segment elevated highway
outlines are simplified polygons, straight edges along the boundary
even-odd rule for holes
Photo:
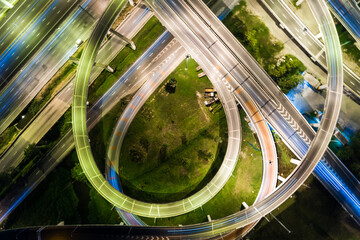
[[[281,25],[285,32],[290,34],[291,36],[312,59],[314,61],[324,70],[327,71],[327,66],[325,48],[324,43],[319,40],[294,13],[287,5],[283,0],[257,0],[262,3],[265,8],[268,9],[271,14]],[[344,64],[343,66],[344,92],[352,99],[360,105],[360,77],[355,74],[351,69]]]
[[[332,95],[327,99],[326,108],[329,104],[335,110],[331,112],[325,111],[323,121],[317,134],[302,162],[299,166],[286,182],[279,187],[274,193],[264,200],[243,211],[239,212],[237,216],[236,226],[243,226],[260,218],[281,203],[297,189],[305,181],[307,177],[313,170],[326,149],[327,145],[331,138],[333,129],[334,129],[339,111],[342,88],[342,71],[341,54],[339,48],[338,39],[327,39],[327,44],[334,44],[328,54],[329,63],[330,75],[329,88],[333,91],[328,91],[328,95]],[[204,46],[205,39],[197,40],[197,37],[189,37],[201,29],[194,29],[196,24],[202,21],[193,21],[189,10],[186,19],[178,20],[186,11],[186,6],[176,2],[168,2],[164,4],[152,2],[147,2],[157,14],[162,22],[168,27],[190,52],[201,49],[202,54],[213,67],[205,67],[208,76],[210,71],[207,70],[215,67],[220,75],[223,70],[209,50],[216,43],[212,42],[209,46]],[[76,147],[79,157],[83,157],[84,161],[80,160],[83,168],[91,170],[94,174],[86,173],[93,185],[107,186],[94,171],[95,166],[91,164],[93,162],[87,138],[86,125],[84,121],[86,113],[84,108],[86,99],[86,86],[80,81],[87,82],[87,78],[86,69],[91,66],[93,60],[94,51],[96,51],[96,42],[94,42],[95,46],[94,50],[86,49],[89,52],[82,57],[83,62],[78,73],[78,81],[79,86],[74,88],[73,115],[74,125],[73,127]],[[211,222],[211,228],[205,224],[201,231],[195,231],[194,227],[182,228],[171,231],[175,234],[184,234],[186,231],[198,237],[203,233],[210,230],[212,234],[216,234],[233,229],[234,225],[228,224],[222,227]],[[322,23],[326,30],[331,30],[335,37],[336,32],[329,14],[326,8],[323,8]],[[94,38],[102,38],[100,29],[97,37],[95,33]],[[195,48],[189,47],[193,41],[196,42]],[[191,54],[196,60],[200,54]],[[126,210],[130,209],[129,206],[119,206]],[[146,208],[144,204],[135,208]],[[147,209],[151,214],[151,204]],[[183,23],[190,20],[191,25]],[[181,38],[190,38],[185,41]],[[199,59],[200,64],[204,62]],[[218,63],[214,65],[211,61]],[[204,63],[203,67],[208,65]],[[190,32],[187,28],[191,28]],[[89,45],[92,45],[90,40]],[[171,7],[167,6],[168,3]]]
[[[71,105],[74,76],[69,81],[34,117],[18,136],[5,152],[0,157],[0,172],[5,171],[11,168],[15,168],[23,159],[25,148],[30,144],[39,142],[42,138],[60,118]],[[135,36],[149,19],[151,18],[152,14],[145,6],[140,4],[133,12],[116,30],[131,38]],[[111,38],[105,42],[99,52],[97,60],[103,63],[110,63],[125,46],[126,44],[121,40],[117,38]],[[91,74],[91,82],[93,82],[100,74],[103,69],[95,67]],[[12,103],[18,108],[19,107],[16,103]],[[74,42],[70,45],[74,46]]]
[[[355,0],[330,0],[328,1],[328,5],[329,7],[332,12],[347,30],[357,42],[359,45],[360,43],[360,9]]]
[[[256,105],[252,101],[252,99],[244,92],[239,89],[233,93],[249,117],[252,125],[255,129],[261,146],[263,158],[263,176],[261,186],[255,202],[263,199],[275,189],[277,181],[278,167],[278,163],[274,139],[266,122]],[[108,181],[118,190],[121,190],[120,183],[118,176],[121,147],[127,131],[135,116],[148,98],[162,82],[168,74],[163,73],[156,78],[150,79],[141,87],[128,104],[126,108],[121,115],[114,129],[110,142],[107,155],[107,160],[106,169]],[[179,56],[183,55],[183,58],[178,58],[172,61],[177,65],[185,58],[186,54],[185,49],[175,40],[171,40],[172,45],[168,51],[173,51],[171,55],[175,54]],[[133,222],[137,223],[138,219],[134,216],[121,210],[121,215],[125,217],[125,222]],[[246,227],[247,230],[251,230],[255,223]],[[229,165],[225,159],[221,165]],[[227,173],[228,174],[227,179],[232,174],[229,170]],[[237,143],[229,143],[229,145],[234,145]],[[227,129],[231,132],[235,129]],[[211,194],[209,198],[214,197]],[[174,37],[168,36],[172,39]],[[227,124],[231,127],[233,125]],[[232,138],[230,141],[234,141]]]
[[[334,120],[336,123],[336,118],[325,110],[324,118],[329,125],[324,126],[324,121],[321,125],[320,135],[316,136],[309,150],[302,163],[297,169],[294,174],[290,176],[288,184],[283,184],[272,194],[264,200],[245,210],[226,218],[215,221],[211,223],[201,224],[190,226],[166,228],[164,227],[151,228],[145,227],[138,228],[134,227],[128,231],[127,236],[130,234],[136,235],[169,236],[173,238],[180,238],[186,235],[186,237],[216,236],[222,233],[238,227],[243,226],[260,218],[265,214],[270,211],[273,206],[279,204],[286,199],[285,195],[294,192],[302,183],[311,172],[322,155],[331,137],[334,126]],[[169,2],[162,4],[158,2],[152,7],[158,10],[159,5],[161,10],[157,12],[161,19],[170,17],[168,24],[172,24],[174,20],[185,12],[186,5],[176,5],[179,3]],[[197,37],[193,37],[183,45],[188,47],[192,42],[197,43],[196,48],[189,48],[194,51],[201,49],[209,61],[208,63],[203,65],[207,69],[216,69],[220,76],[223,69],[218,67],[222,63],[214,65],[213,62],[218,63],[216,58],[212,57],[212,52],[209,53],[209,47],[204,47],[204,43],[197,41]],[[342,91],[341,80],[341,74],[337,74],[339,69],[335,68],[330,73],[331,78],[329,82],[329,94],[334,96],[331,100],[337,100]],[[193,27],[188,25],[184,26],[183,19],[175,21],[179,24],[175,24],[169,29],[181,29],[184,31],[175,31],[175,36],[183,41],[187,37],[192,36],[196,30],[196,26]],[[331,70],[335,67],[339,67],[338,61],[338,57],[334,57],[330,51],[328,58],[334,61],[329,61]],[[339,102],[331,102],[332,106],[337,110]],[[319,137],[325,142],[317,146],[316,143]],[[322,23],[330,29],[326,30],[333,30],[333,26],[327,26],[328,22]],[[184,39],[176,34],[185,34]],[[328,15],[325,9],[323,17]],[[121,227],[118,231],[122,231],[126,227]],[[192,31],[188,31],[186,27],[192,28]],[[167,11],[165,15],[161,15],[163,11]],[[315,161],[311,161],[311,157],[315,157]],[[189,11],[189,16],[195,17]],[[335,52],[338,48],[332,46]],[[221,44],[215,46],[222,48]],[[212,67],[207,67],[207,64],[212,65]],[[192,54],[192,57],[200,55]],[[83,101],[82,97],[77,100]],[[167,4],[171,5],[172,8],[168,7]],[[334,113],[339,113],[335,109]],[[316,148],[314,152],[314,144]],[[329,107],[328,102],[326,107]],[[335,40],[335,46],[337,45]]]
[[[48,0],[27,0],[15,5],[0,22],[0,90],[8,83],[9,79],[31,55],[45,40],[54,29],[76,5],[81,0],[70,1]]]
[[[14,72],[13,76],[7,75],[7,84],[0,90],[0,134],[9,127],[12,122],[17,118],[47,83],[76,51],[77,47],[75,45],[76,40],[80,38],[85,41],[89,36],[97,18],[99,18],[106,7],[108,0],[101,0],[97,1],[91,0],[84,0],[80,7],[74,7],[66,19],[64,19],[42,45],[38,50],[34,51],[29,58],[24,64],[19,71]],[[31,118],[27,114],[26,119]],[[88,13],[92,14],[90,17]]]

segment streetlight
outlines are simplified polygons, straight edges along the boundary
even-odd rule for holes
[[[187,70],[188,65],[188,61],[190,57],[190,55],[187,55],[186,58],[186,66],[185,70]]]

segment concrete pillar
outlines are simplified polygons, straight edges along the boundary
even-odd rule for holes
[[[324,53],[325,49],[323,48],[322,47],[321,51],[316,54],[315,58],[317,59]]]
[[[95,62],[94,65],[95,66],[100,67],[109,71],[110,72],[114,72],[114,68],[113,70],[109,65],[107,65],[100,63]],[[79,63],[79,59],[74,57],[70,57],[70,59],[73,63],[77,64]]]
[[[296,165],[299,165],[300,164],[300,160],[295,159],[291,159],[290,162]]]
[[[319,32],[315,37],[318,39],[320,39],[322,36],[321,32]]]
[[[108,65],[103,64],[99,63],[94,62],[96,63],[94,65],[102,68],[108,70],[108,71],[113,73],[114,71],[114,69],[113,69]]]
[[[278,175],[278,180],[282,182],[286,181],[285,180],[285,178],[281,177],[283,176]]]
[[[305,0],[299,0],[296,2],[296,6],[297,6],[301,5],[304,1]]]
[[[247,202],[242,202],[242,204],[246,210],[248,208],[250,207],[245,203]]]
[[[320,126],[320,123],[312,123],[311,126],[317,128],[321,127]]]
[[[136,47],[132,40],[129,39],[116,31],[112,29],[110,29],[110,33],[111,33],[118,37],[122,40],[130,44],[132,49],[135,50],[136,48]]]
[[[335,129],[334,135],[341,143],[341,144],[345,146],[348,142],[348,141],[344,135],[338,130],[340,129]]]
[[[129,0],[130,5],[133,6],[134,6],[134,4],[133,0]]]
[[[210,215],[207,215],[207,218],[210,223],[212,220]]]
[[[328,88],[326,87],[329,85],[325,84],[320,86],[319,87],[318,89],[320,90],[324,90]]]

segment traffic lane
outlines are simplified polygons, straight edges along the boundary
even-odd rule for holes
[[[55,113],[58,111],[65,112],[70,106],[70,104],[58,98],[55,98],[53,103],[48,110],[46,115],[41,118],[36,118],[33,122],[34,126],[40,126],[37,128],[30,128],[29,131],[24,131],[21,135],[21,137],[17,138],[13,145],[11,147],[1,159],[0,172],[4,172],[8,170],[8,169],[12,167],[16,167],[22,160],[24,155],[24,150],[29,144],[40,141],[44,134],[45,133],[39,129],[49,129],[52,127],[53,123],[57,121],[59,117]]]
[[[24,30],[18,33],[15,39],[10,39],[8,42],[5,38],[2,46],[6,46],[4,50],[0,52],[0,69],[1,87],[3,87],[9,79],[22,63],[27,60],[34,50],[38,49],[48,36],[76,4],[79,1],[58,2],[58,0],[50,0],[48,5],[45,5],[40,14],[35,16],[28,24]]]
[[[167,57],[160,60],[159,69],[160,74],[157,74],[149,72],[146,75],[142,73],[142,76],[148,79],[137,92],[127,106],[119,118],[118,123],[117,123],[110,142],[108,150],[106,168],[109,169],[107,172],[113,173],[111,183],[117,190],[122,192],[117,173],[119,169],[119,158],[122,142],[129,126],[137,113],[148,98],[174,69],[185,59],[186,53],[184,49],[173,38],[170,34],[166,34],[166,38],[172,41],[167,45],[163,49],[171,54]],[[139,225],[139,220],[136,216],[132,214],[119,209],[120,212],[128,223],[136,223],[132,225]],[[169,68],[165,63],[171,60],[171,65]],[[157,42],[164,42],[160,38]],[[142,222],[140,225],[145,225]]]
[[[351,72],[349,68],[344,65],[344,85],[348,86],[348,88],[349,88],[356,93],[357,96],[360,96],[360,81],[356,80],[358,77],[352,72]]]
[[[273,96],[281,96],[281,98],[285,98],[284,94],[281,93],[279,88],[278,88],[264,71],[260,68],[258,64],[253,61],[252,57],[247,54],[242,48],[238,46],[238,41],[232,37],[226,37],[226,39],[221,41],[225,43],[226,42],[229,47],[239,55],[240,62],[245,62],[244,67],[248,72],[252,69],[258,69],[250,73],[258,79],[266,82],[267,80],[266,88],[270,89],[266,95]],[[217,36],[225,36],[231,34],[224,28],[220,28],[220,25],[215,22],[216,18],[212,17],[211,22],[210,23],[211,26],[218,26],[214,28],[217,32]],[[253,97],[261,104],[265,104],[266,99],[263,100],[259,99],[259,96],[264,96],[264,94],[260,95],[256,95],[252,94]],[[293,112],[297,112],[296,108],[292,104],[288,104],[286,109],[290,109],[292,113]],[[297,119],[298,124],[304,124],[305,119],[301,118]],[[211,18],[208,15],[204,14],[202,16],[207,18]],[[200,8],[204,9],[204,6],[198,6],[197,9]],[[191,3],[195,6],[196,4],[199,5],[201,3],[195,3]],[[231,65],[228,65],[227,69],[231,68]],[[307,129],[307,131],[314,131],[311,129]],[[216,54],[220,55],[221,51]],[[281,102],[283,101],[278,101]]]
[[[340,21],[344,23],[345,26],[351,34],[356,40],[358,42],[360,42],[360,10],[358,6],[353,6],[355,2],[349,1],[333,0],[329,0],[331,1],[328,1],[328,5],[330,5],[335,12],[335,15],[338,15]]]
[[[294,32],[300,32],[302,28],[306,27],[294,14],[282,0],[275,0],[271,1],[267,0],[261,0],[269,6],[276,16],[278,18],[285,23],[287,30],[294,36]],[[301,41],[301,39],[297,38],[297,42],[304,47],[307,52],[314,56],[321,52],[323,53],[316,60],[326,69],[327,62],[326,61],[326,53],[323,51],[324,47],[322,43],[312,34],[310,30],[305,31],[311,36],[307,39],[311,41]],[[344,84],[355,94],[354,98],[359,98],[360,94],[360,78],[356,75],[344,64]]]
[[[199,54],[195,54],[193,55],[197,55]],[[181,38],[181,36],[178,37]],[[214,67],[214,62],[213,65]],[[174,27],[173,25],[172,27]],[[185,44],[186,46],[186,43]],[[206,56],[205,55],[205,57],[206,57]],[[216,64],[215,63],[215,65],[216,65]]]
[[[308,32],[312,32],[299,20],[295,14],[291,14],[292,11],[283,0],[262,0],[274,11],[277,16],[286,26],[288,31],[290,29],[291,34],[297,37],[301,42],[301,44],[305,45],[307,49],[308,49],[313,53],[317,53],[323,50],[323,46],[315,40],[314,35]]]
[[[11,166],[16,166],[21,160],[23,156],[23,151],[28,144],[39,141],[51,127],[58,120],[68,107],[72,98],[73,80],[70,80],[70,82],[66,88],[60,92],[50,104],[46,108],[34,121],[37,122],[44,122],[47,124],[31,124],[18,139],[22,139],[23,140],[14,142],[11,148],[4,154],[0,160],[1,162],[1,171],[5,171]],[[101,62],[110,62],[111,59],[115,57],[116,53],[115,49],[119,49],[125,45],[122,40],[115,38],[107,42],[101,50],[99,55],[100,59],[97,59]],[[103,69],[99,68],[94,68],[91,77],[91,83]],[[144,10],[134,12],[128,21],[131,21],[138,18]],[[136,32],[143,26],[138,24],[136,28],[128,28],[132,31],[126,35],[134,36]],[[147,15],[140,18],[144,19],[149,19],[152,14],[148,13]],[[122,29],[122,26],[117,27]],[[59,106],[58,102],[62,103]]]
[[[54,34],[24,68],[15,76],[1,93],[0,100],[1,105],[0,110],[0,133],[4,131],[8,126],[32,99],[42,88],[46,83],[68,59],[76,50],[75,41],[79,38],[86,40],[91,32],[90,26],[94,24],[95,20],[89,17],[88,14],[80,8],[74,10],[72,16],[60,26],[61,30],[57,29]],[[104,9],[104,6],[107,1],[96,1],[95,3],[88,0],[81,6],[96,16],[99,16]]]
[[[81,8],[75,8],[71,8],[74,10],[78,9],[75,14],[68,19],[67,24],[62,24],[58,26],[60,27],[55,29],[47,41],[44,38],[44,43],[39,50],[40,51],[43,49],[44,52],[36,52],[37,55],[46,56],[50,54],[52,56],[49,60],[54,62],[59,60],[65,57],[63,56],[59,56],[59,50],[62,50],[62,54],[68,57],[70,55],[63,50],[67,49],[73,53],[76,51],[75,42],[78,39],[74,37],[82,32],[90,32],[90,29],[89,29],[95,20],[93,18],[89,18],[88,14],[84,12]],[[15,65],[8,72],[9,78],[11,78],[22,64],[22,61],[18,61],[12,65]],[[82,6],[84,9],[88,6],[91,0],[86,0]],[[70,28],[76,29],[76,33],[70,32]],[[56,47],[59,45],[63,46],[64,49],[60,49]],[[43,59],[39,58],[36,62],[43,62]],[[23,57],[24,62],[27,56]],[[50,63],[46,62],[46,65],[50,65]],[[31,55],[30,51],[27,55]],[[26,71],[22,69],[21,71]],[[27,73],[28,76],[30,73]],[[41,66],[44,67],[44,65]]]
[[[1,20],[0,31],[0,40],[7,38],[14,38],[14,36],[11,36],[11,31],[14,31],[14,34],[24,29],[25,25],[18,26],[18,24],[13,24],[19,21],[24,21],[20,23],[28,22],[29,19],[33,19],[40,10],[47,2],[49,0],[25,0],[15,5],[14,8],[10,9],[5,17]],[[3,52],[5,48],[4,44],[0,46],[0,51]]]
[[[309,164],[307,165],[311,168]],[[317,154],[315,153],[314,153],[315,155]],[[320,143],[320,145],[321,145],[321,144]],[[311,153],[311,155],[312,155],[312,154]],[[293,180],[294,180],[294,179],[293,178]]]
[[[239,101],[256,130],[257,136],[259,140],[262,152],[263,164],[263,178],[261,186],[257,197],[255,202],[262,199],[274,190],[276,186],[277,180],[278,166],[278,162],[274,139],[266,122],[258,107],[253,103],[250,96],[239,86],[234,92],[234,94],[238,101]]]
[[[226,104],[229,104],[229,102],[225,102],[225,104],[225,110],[227,105]],[[222,89],[220,88],[219,90],[218,88],[218,92]],[[235,107],[234,108],[235,110]]]

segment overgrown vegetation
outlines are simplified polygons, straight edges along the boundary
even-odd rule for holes
[[[25,127],[28,123],[40,110],[55,94],[59,90],[58,87],[63,86],[74,76],[76,72],[77,66],[69,60],[69,61],[64,64],[59,70],[50,80],[38,94],[30,103],[28,107],[22,112],[23,117],[18,122],[17,127],[21,129]],[[80,58],[83,48],[85,44],[83,44],[74,56],[76,58]]]
[[[293,88],[297,86],[303,80],[303,76],[300,74],[306,70],[306,68],[302,62],[292,55],[286,55],[280,58],[276,64],[270,64],[267,68],[267,70],[270,75],[275,81],[285,94],[289,92]]]
[[[338,152],[337,155],[345,165],[349,167],[357,179],[360,179],[360,156],[359,152],[360,146],[360,131],[359,129],[352,137],[349,143]]]
[[[9,127],[0,135],[0,155],[5,152],[5,151],[16,138],[16,137],[19,132],[19,130],[13,125]]]
[[[232,12],[225,18],[223,22],[225,25],[244,46],[254,58],[258,61],[261,66],[265,67],[269,65],[274,63],[276,57],[284,47],[282,43],[277,40],[271,35],[269,30],[267,26],[263,23],[259,17],[253,14],[247,10],[246,5],[246,1],[240,0],[238,5],[234,8]]]
[[[360,66],[360,49],[355,45],[356,43],[355,39],[354,39],[341,23],[335,18],[334,19],[334,20],[336,24],[336,28],[339,36],[340,42],[342,49],[342,51],[346,53],[350,57],[353,62],[357,64],[357,66]]]
[[[72,176],[76,188],[79,195],[80,200],[89,203],[89,207],[78,206],[79,213],[81,214],[81,219],[83,223],[103,223],[106,214],[110,212],[114,212],[113,217],[108,219],[107,223],[119,223],[120,220],[110,204],[101,197],[94,191],[91,191],[91,187],[84,183],[87,181],[78,163],[71,161],[73,157],[77,161],[76,154],[66,162],[68,174]],[[97,91],[93,94],[101,94],[107,90],[118,78],[136,60],[155,40],[164,30],[163,26],[159,23],[157,19],[152,18],[136,36],[134,40],[137,44],[137,50],[135,51],[125,48],[111,64],[114,68],[118,68],[117,76],[110,76],[112,81],[108,81],[104,84],[98,85],[103,92]],[[66,133],[71,126],[71,109],[69,109],[59,120],[36,146],[34,152],[40,146],[49,147]],[[26,160],[21,163],[21,169],[28,170],[32,168],[44,153],[38,153],[36,159],[30,159]],[[122,101],[109,113],[114,122],[118,116],[119,111],[121,112],[124,107],[124,101]],[[51,95],[56,87],[55,85],[51,85],[41,93],[41,99],[49,99],[48,96]],[[8,183],[10,178],[8,174],[2,174],[0,177],[0,182],[4,187]],[[34,102],[26,111],[30,110],[35,113],[35,109],[40,109],[39,102]],[[65,78],[68,76],[70,69],[64,69],[68,71],[62,72],[56,78]],[[15,169],[14,173],[25,175],[25,172],[20,172]],[[40,195],[39,198],[47,198],[47,195]],[[103,213],[104,217],[98,216],[99,211]],[[18,224],[9,223],[9,226],[17,226]],[[29,220],[30,219],[24,219],[23,223]],[[35,201],[35,197],[30,201]],[[34,211],[32,208],[29,212]],[[38,221],[40,225],[42,221]]]
[[[74,224],[79,223],[80,217],[77,211],[78,199],[74,191],[69,172],[63,168],[57,168],[52,174],[48,176],[48,179],[35,189],[33,193],[10,215],[5,224],[5,228],[12,228],[45,225],[55,225],[62,221],[63,221],[67,224]]]
[[[2,198],[7,192],[19,179],[23,178],[26,174],[32,170],[33,170],[36,165],[41,159],[50,147],[50,145],[42,145],[30,144],[24,151],[24,157],[23,159],[17,167],[10,172],[8,172],[0,174],[1,181],[0,184],[3,185],[0,192],[0,198]]]
[[[281,51],[284,47],[282,43],[275,39],[270,33],[269,29],[261,20],[258,16],[252,14],[246,7],[246,3],[244,0],[240,0],[239,5],[234,8],[231,14],[228,15],[224,20],[225,25],[243,45],[258,62],[271,76],[276,83],[277,83],[284,93],[286,93],[292,88],[296,86],[302,79],[301,72],[305,71],[305,66],[295,56],[289,55],[278,57]]]

